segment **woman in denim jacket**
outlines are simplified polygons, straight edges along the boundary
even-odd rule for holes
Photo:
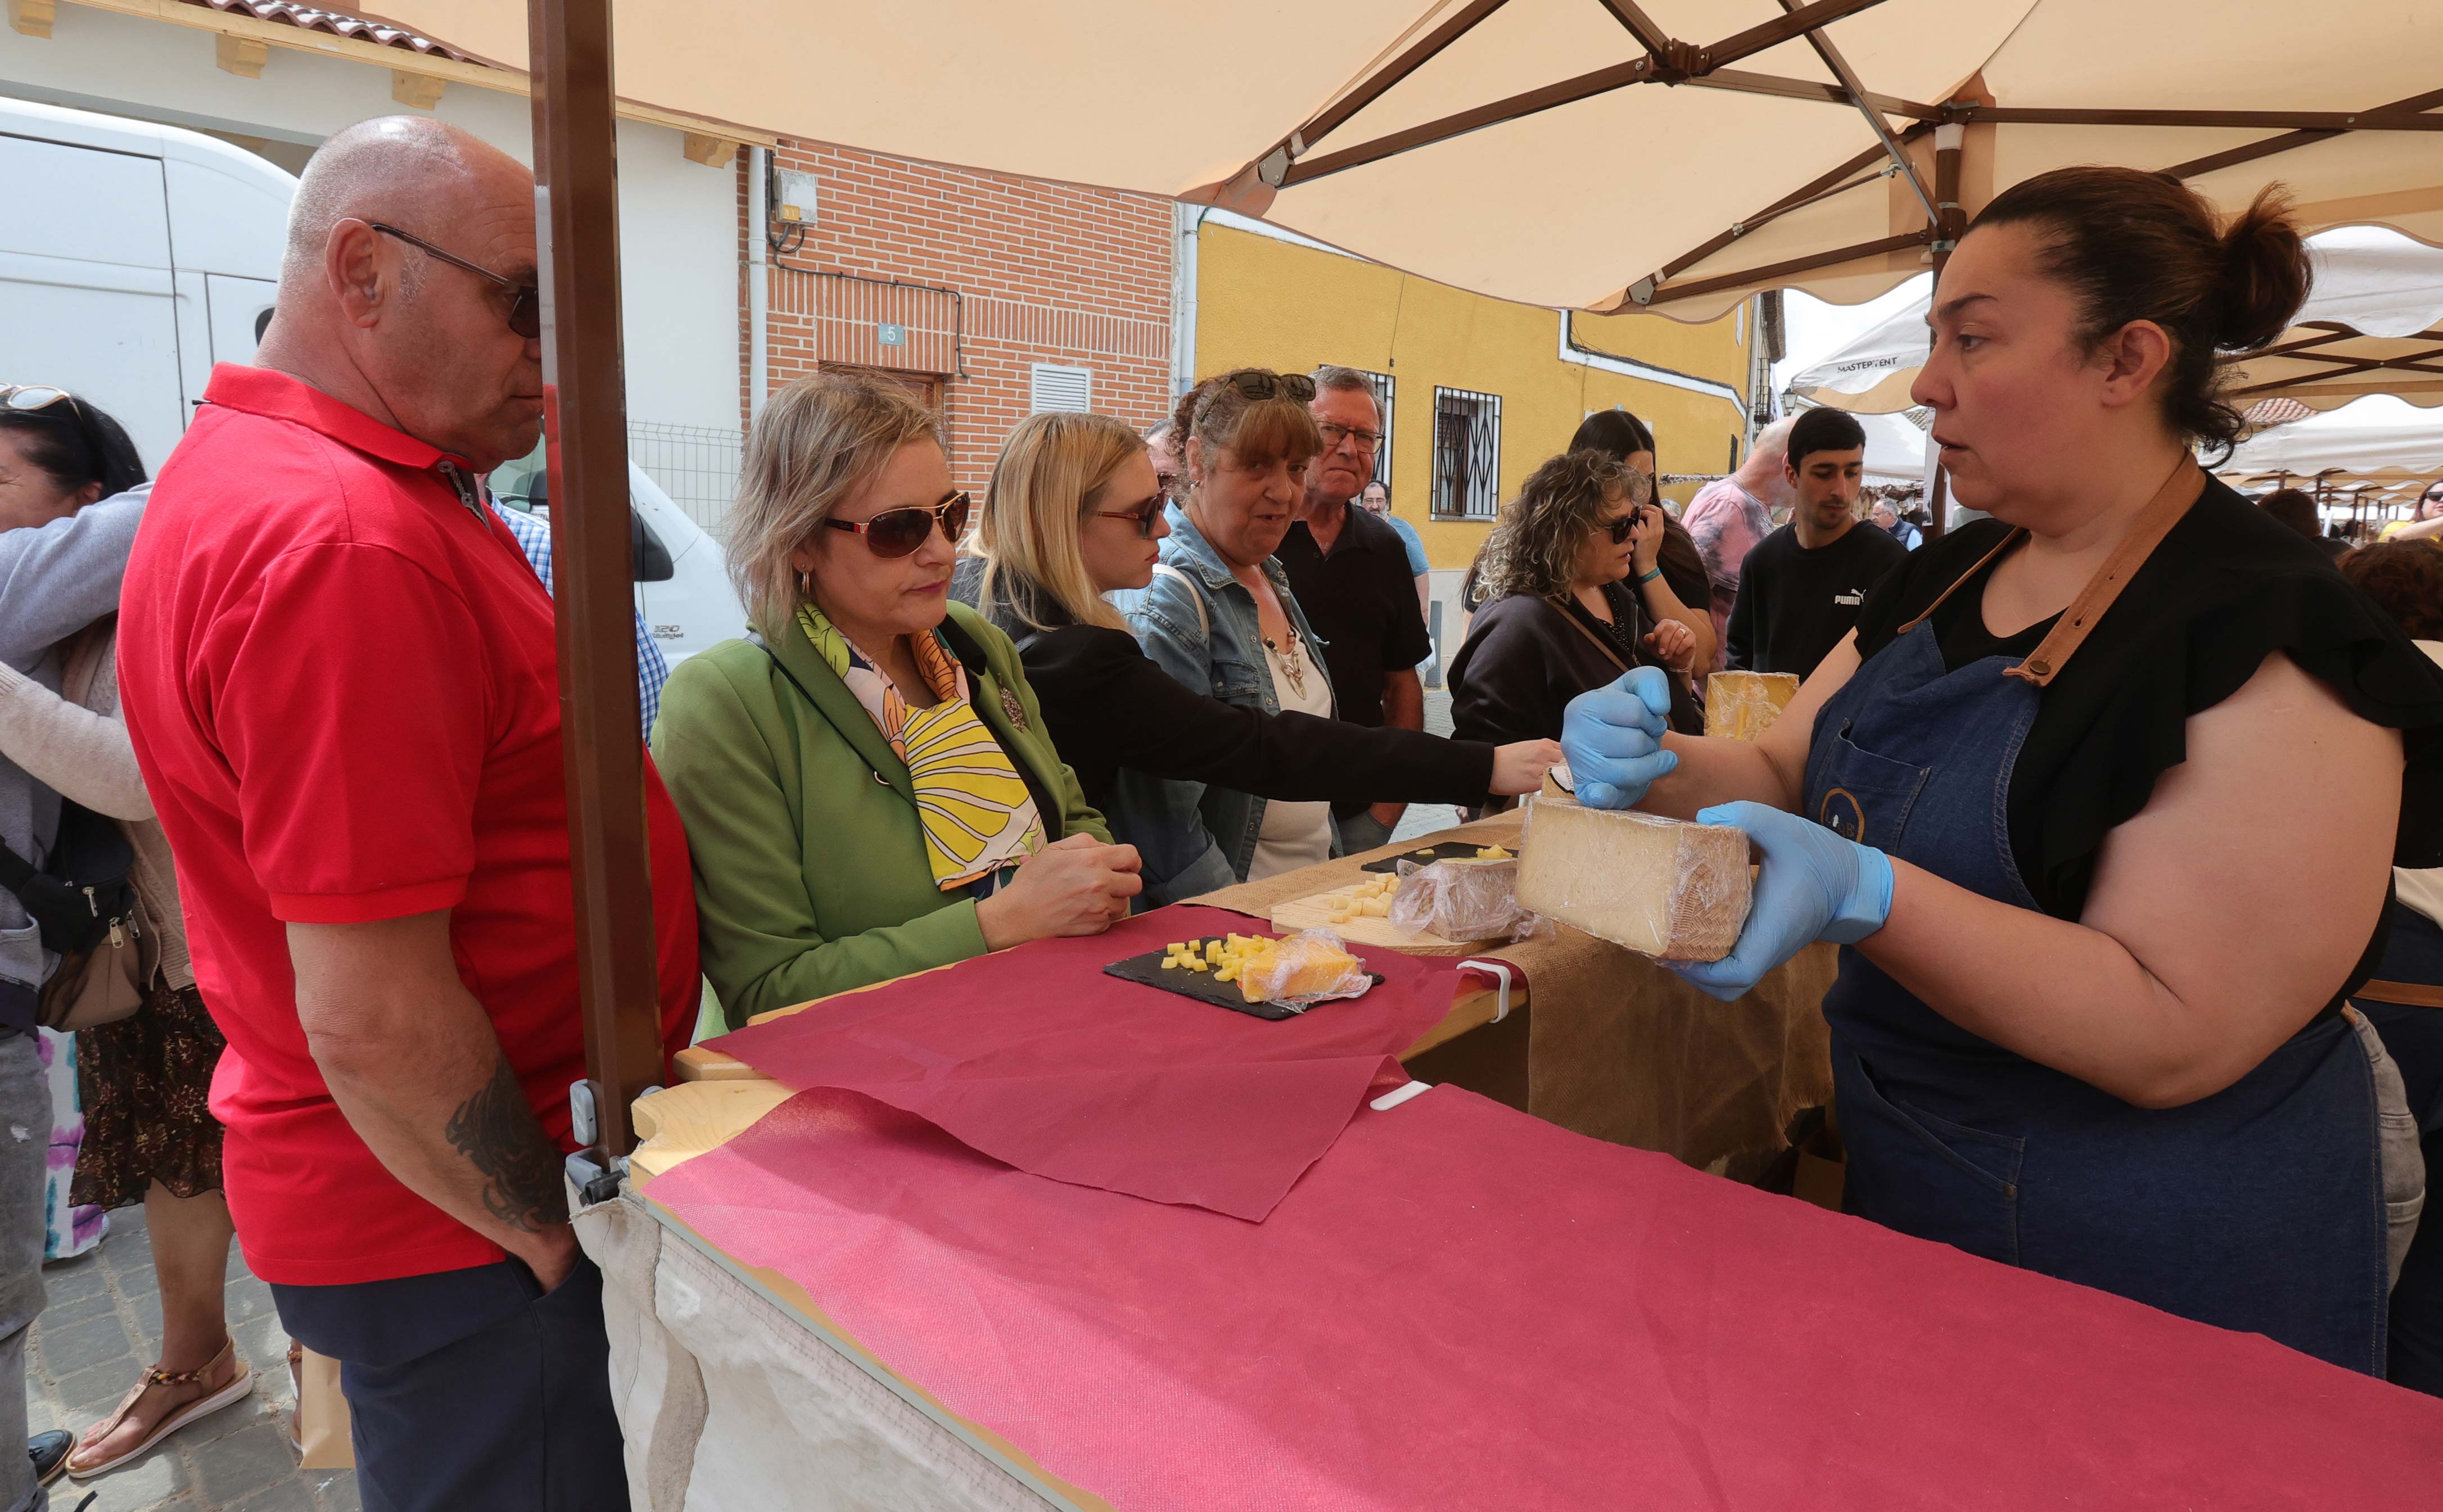
[[[1297,605],[1282,568],[1271,558],[1303,500],[1305,468],[1322,446],[1308,407],[1314,386],[1307,376],[1248,368],[1205,380],[1181,400],[1176,418],[1186,472],[1185,496],[1167,509],[1169,528],[1153,583],[1140,593],[1114,595],[1148,656],[1183,683],[1232,705],[1331,714],[1331,692],[1318,640]],[[1123,771],[1113,800],[1113,818],[1140,840],[1147,901],[1157,905],[1322,859],[1337,847],[1328,804],[1280,804],[1227,788]]]

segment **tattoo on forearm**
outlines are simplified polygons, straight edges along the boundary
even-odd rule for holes
[[[542,1130],[526,1102],[520,1082],[504,1054],[498,1061],[488,1084],[453,1112],[444,1131],[451,1143],[485,1177],[483,1203],[495,1218],[522,1231],[535,1232],[568,1221],[561,1158]]]

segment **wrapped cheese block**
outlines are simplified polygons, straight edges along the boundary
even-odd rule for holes
[[[1799,690],[1800,679],[1793,674],[1741,671],[1713,672],[1707,683],[1704,735],[1754,742],[1772,724]]]
[[[1388,911],[1389,921],[1401,929],[1436,935],[1446,940],[1464,942],[1509,938],[1521,916],[1515,900],[1516,860],[1448,860],[1415,869],[1400,880]]]
[[[1586,809],[1570,799],[1540,795],[1531,803],[1523,830],[1516,891],[1519,905],[1640,953],[1667,959],[1712,961],[1730,954],[1748,915],[1752,893],[1749,838],[1738,829],[1694,824],[1632,811]]]
[[[1340,938],[1330,930],[1315,929],[1276,940],[1255,939],[1241,957],[1237,975],[1244,999],[1250,1003],[1295,1003],[1321,999],[1362,995],[1372,984],[1363,963],[1348,953]]]

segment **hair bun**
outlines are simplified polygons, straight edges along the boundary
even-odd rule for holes
[[[2290,216],[2291,203],[2280,185],[2268,185],[2221,235],[2223,264],[2218,289],[2215,345],[2225,351],[2251,351],[2266,346],[2293,322],[2312,285],[2312,270],[2304,241]]]

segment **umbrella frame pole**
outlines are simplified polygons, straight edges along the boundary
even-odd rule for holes
[[[558,659],[586,1080],[571,1088],[579,1142],[592,1147],[597,1180],[618,1168],[634,1142],[629,1108],[661,1075],[658,993],[636,664],[619,274],[611,0],[529,0],[539,280],[542,291],[544,393]]]

